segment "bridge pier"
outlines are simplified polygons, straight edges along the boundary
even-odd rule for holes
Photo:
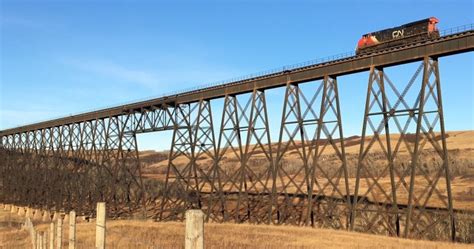
[[[439,214],[429,212],[430,207],[437,207],[449,210],[442,215],[447,222],[450,233],[448,239],[454,240],[455,236],[449,171],[441,96],[438,63],[437,59],[426,57],[414,75],[401,92],[396,88],[384,72],[384,68],[372,66],[370,72],[359,157],[355,190],[355,200],[352,209],[351,229],[397,236],[401,236],[415,238],[426,236],[436,238],[444,235],[436,232],[444,223],[439,221]],[[364,200],[390,205],[392,209],[388,212],[383,206],[374,205],[373,214],[369,215],[363,214]],[[391,141],[390,128],[395,129],[401,136]],[[427,161],[424,154],[428,150],[434,151],[433,158]],[[390,178],[390,188],[383,187],[381,181],[385,178]],[[409,157],[401,155],[400,151],[408,151]],[[361,186],[361,179],[367,179],[367,185]],[[373,135],[370,140],[366,142],[370,131]],[[422,79],[416,83],[422,71]],[[411,130],[415,135],[410,134]]]
[[[285,218],[284,223],[302,224],[325,227],[348,227],[348,216],[350,212],[349,198],[348,177],[345,155],[339,101],[339,96],[336,77],[325,76],[320,85],[306,92],[314,93],[307,97],[299,84],[292,83],[289,77],[286,89],[276,162],[275,184],[286,187],[279,191],[284,192],[287,201],[280,204],[276,201],[279,217]],[[296,163],[302,165],[290,173],[283,157],[288,151],[290,147],[297,150],[299,156]],[[336,151],[336,165],[324,165],[322,154],[328,147]],[[301,195],[307,196],[303,199],[296,202],[291,201]],[[345,200],[345,204],[341,206],[336,203],[336,199]],[[320,186],[319,181],[323,178],[327,180],[326,184]],[[303,182],[294,179],[298,177],[302,177]],[[313,210],[313,203],[317,204],[317,208]],[[330,197],[324,200],[320,196]],[[296,212],[301,212],[298,216],[294,216]],[[316,83],[307,83],[311,86]],[[292,217],[289,221],[287,217]]]

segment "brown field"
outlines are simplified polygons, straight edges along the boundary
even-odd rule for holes
[[[205,225],[205,248],[344,248],[375,248],[379,249],[392,248],[411,248],[416,249],[427,248],[452,249],[473,248],[469,245],[427,241],[402,239],[351,232],[312,228],[306,227],[241,224],[218,224],[210,223]],[[107,248],[184,248],[184,224],[176,222],[161,223],[135,220],[121,221],[115,221],[107,222]],[[19,223],[23,220],[15,215],[11,215],[1,209],[0,214],[0,248],[31,248],[31,240],[27,231],[19,229]],[[93,248],[95,241],[95,224],[91,222],[79,222],[77,226],[77,248]],[[39,224],[37,227],[39,231],[45,231],[49,228],[48,224]],[[68,232],[66,225],[63,236],[64,240],[63,248],[67,248],[66,240]],[[8,226],[8,220],[12,220],[11,226]]]
[[[474,131],[453,131],[447,133],[447,143],[449,158],[449,164],[452,177],[451,182],[454,208],[462,210],[474,210]],[[140,159],[142,163],[142,171],[145,178],[164,181],[168,163],[168,152],[145,151],[140,153]],[[349,177],[349,190],[353,195],[355,186],[355,177],[361,140],[358,136],[344,139]],[[296,140],[296,145],[290,145],[289,149],[283,156],[288,172],[291,172],[292,168],[297,169],[301,164],[297,149],[301,149],[301,143]],[[439,162],[439,156],[433,151],[433,147],[427,143],[423,149],[421,159],[427,166],[428,170]],[[268,166],[263,152],[258,148],[252,155],[248,165],[257,172]],[[322,153],[322,167],[331,168],[341,162],[334,156],[334,148],[326,147]],[[234,153],[229,150],[224,155],[220,163],[221,167],[230,171],[234,170],[239,167],[239,163]],[[371,149],[369,158],[376,167],[384,168],[385,158],[381,151],[381,147],[376,145]],[[406,145],[402,143],[399,150],[399,165],[407,166],[410,159]],[[416,177],[415,186],[415,193],[422,192],[427,180],[421,175]],[[212,163],[210,158],[206,155],[202,155],[196,162],[204,168],[208,168]],[[400,187],[397,192],[398,203],[405,203],[408,196],[407,190]],[[439,198],[433,198],[426,204],[429,206],[446,207],[445,203]],[[388,175],[379,179],[380,185],[390,192],[390,179]],[[436,185],[441,193],[446,193],[446,182],[443,176]],[[189,161],[182,155],[174,160],[175,165],[184,166]],[[391,136],[391,144],[394,149],[401,136],[397,133]],[[367,181],[361,180],[360,193],[367,189]],[[271,144],[274,155],[278,149],[277,144]],[[407,142],[413,142],[413,135],[407,135]],[[322,177],[318,179],[323,184],[328,181]],[[382,194],[374,198],[383,201]],[[298,175],[295,179],[302,180],[304,176]],[[372,137],[367,137],[366,142],[370,141]],[[404,181],[409,181],[409,177],[405,177]],[[277,188],[283,184],[277,183]],[[291,187],[286,190],[292,192]],[[330,193],[331,188],[325,190]],[[271,180],[266,183],[272,184]],[[439,139],[439,133],[436,138]]]
[[[359,233],[306,227],[261,225],[224,223],[225,224],[207,223],[205,227],[205,238],[206,248],[378,248],[444,248],[473,248],[472,245],[400,239]],[[107,248],[184,248],[184,224],[176,222],[160,223],[156,222],[133,220],[112,220],[107,222]],[[474,131],[456,131],[448,133],[447,144],[449,152],[449,163],[452,174],[451,183],[455,209],[474,211]],[[19,225],[23,220],[0,210],[0,249],[7,248],[30,248],[31,242],[27,232],[19,229]],[[142,151],[140,157],[145,178],[152,181],[160,182],[164,181],[168,162],[168,152]],[[354,190],[357,161],[361,140],[357,137],[353,137],[345,139],[350,192]],[[93,248],[95,239],[94,234],[95,226],[93,222],[79,222],[77,230],[78,248]],[[301,143],[298,142],[288,150],[283,158],[289,168],[293,167],[297,168],[299,161],[297,150],[301,148]],[[266,167],[263,151],[256,150],[252,155],[249,164],[253,170],[260,171]],[[235,156],[229,152],[224,155],[221,166],[231,171],[238,167]],[[333,148],[327,147],[323,154],[327,156],[323,161],[323,167],[329,167],[335,165]],[[375,147],[371,152],[370,158],[376,167],[382,165],[385,159],[380,157],[380,148]],[[435,162],[436,154],[426,146],[422,158],[422,162]],[[211,161],[209,157],[203,156],[196,161],[204,168],[209,167]],[[473,225],[466,220],[466,231],[460,231],[468,242],[472,240],[468,227]],[[388,177],[381,177],[380,185],[390,190],[390,182]],[[445,192],[445,179],[441,178],[437,185],[440,192]],[[397,195],[399,203],[403,204],[406,190],[401,190]],[[400,155],[401,159],[406,160],[408,154],[406,149],[400,148]],[[182,156],[175,161],[178,166],[186,164],[186,160]],[[424,181],[422,176],[416,176],[416,183],[422,186]],[[39,230],[47,230],[48,224],[39,224]],[[391,138],[394,146],[399,136],[394,134]],[[361,191],[367,188],[366,183],[361,181]],[[428,205],[436,206],[441,204],[435,200]],[[272,148],[275,155],[278,148],[274,143]],[[65,225],[64,234],[65,239],[68,232]],[[156,190],[156,185],[152,185],[151,191]],[[321,183],[325,181],[324,177],[320,179]],[[296,180],[301,179],[301,176],[296,176]],[[458,219],[463,219],[461,214]],[[415,188],[415,192],[421,190]]]

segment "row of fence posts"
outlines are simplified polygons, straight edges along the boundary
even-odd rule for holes
[[[58,212],[55,212],[47,232],[41,231],[37,231],[31,219],[43,222],[51,221],[50,212],[45,210],[41,216],[41,210],[22,207],[8,204],[4,204],[3,209],[12,213],[15,213],[20,216],[26,216],[24,227],[28,232],[32,240],[32,245],[33,249],[63,249],[63,221],[69,221],[69,230],[68,249],[76,249],[76,214],[74,210],[65,215],[64,220]],[[96,249],[104,249],[106,240],[105,239],[106,235],[105,231],[106,223],[106,207],[105,203],[97,203],[96,232]]]
[[[23,217],[22,212],[26,210],[25,214],[26,218],[24,227],[29,233],[32,240],[33,249],[62,249],[63,243],[62,245],[63,240],[62,236],[63,232],[63,220],[60,214],[55,212],[48,232],[41,232],[36,230],[32,221],[31,218],[38,220],[41,210],[35,210],[8,204],[4,204],[4,210],[16,213]],[[188,210],[185,215],[186,219],[185,230],[185,249],[204,249],[204,213],[200,210]],[[105,249],[106,237],[106,205],[103,201],[97,204],[96,217],[96,234],[95,249]],[[68,249],[76,249],[76,215],[75,211],[72,211],[64,217],[64,221],[69,221],[69,230]],[[47,217],[51,213],[45,210],[40,220],[44,222],[47,221]]]

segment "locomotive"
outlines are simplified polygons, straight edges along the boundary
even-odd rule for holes
[[[434,17],[424,19],[399,26],[375,32],[364,34],[358,42],[356,50],[356,55],[370,53],[392,47],[400,46],[419,41],[430,39],[438,38],[440,35],[436,25],[439,21]]]

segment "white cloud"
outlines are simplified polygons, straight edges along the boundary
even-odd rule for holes
[[[230,70],[219,65],[219,66],[208,65],[203,62],[196,62],[194,66],[179,66],[162,68],[158,68],[154,72],[130,67],[106,60],[94,59],[88,59],[67,57],[65,58],[60,58],[59,62],[83,71],[96,74],[117,80],[125,81],[126,83],[139,85],[160,95],[174,91],[203,86],[223,79],[227,79],[233,76],[241,75],[238,70]]]
[[[142,70],[126,67],[109,61],[95,60],[68,59],[67,59],[60,60],[65,64],[72,66],[84,71],[90,72],[98,74],[116,79],[123,80],[149,88],[153,88],[157,86],[159,82],[158,77],[153,73]]]

